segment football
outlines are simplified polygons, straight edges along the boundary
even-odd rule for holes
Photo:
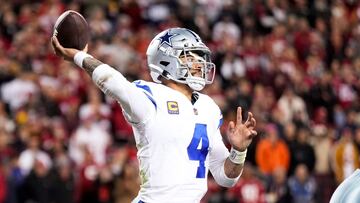
[[[88,42],[90,37],[88,24],[84,17],[78,12],[72,10],[68,10],[61,14],[58,18],[55,24],[54,28],[53,35],[56,36],[59,42],[63,47],[68,48],[74,48],[79,50],[83,50]]]

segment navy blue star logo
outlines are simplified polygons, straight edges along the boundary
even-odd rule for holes
[[[171,38],[176,36],[179,34],[171,34],[168,32],[166,32],[165,35],[164,35],[159,38],[160,42],[160,43],[159,47],[163,45],[165,43],[169,45],[170,46],[172,46],[171,39]]]

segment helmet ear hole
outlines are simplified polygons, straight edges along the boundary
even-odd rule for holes
[[[165,78],[168,79],[169,79],[169,77],[170,73],[168,71],[164,70],[161,75]]]

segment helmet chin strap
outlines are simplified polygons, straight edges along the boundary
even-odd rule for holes
[[[206,83],[204,79],[203,78],[195,77],[187,77],[186,80],[186,82],[190,88],[196,91],[200,91],[204,88]]]

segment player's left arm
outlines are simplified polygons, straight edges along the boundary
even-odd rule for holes
[[[248,112],[247,120],[243,124],[242,117],[242,111],[241,107],[237,107],[237,113],[236,122],[230,121],[228,129],[228,140],[232,147],[230,153],[229,157],[225,161],[224,166],[225,174],[230,178],[234,178],[240,175],[242,171],[244,161],[246,156],[247,148],[252,141],[253,137],[257,135],[255,128],[256,124],[256,120],[251,112]]]
[[[228,132],[228,139],[232,147],[230,155],[222,140],[222,137],[218,129],[214,138],[212,148],[210,152],[209,163],[209,167],[211,172],[217,183],[225,187],[231,187],[235,185],[242,172],[245,160],[247,148],[250,144],[252,139],[257,133],[254,129],[256,124],[256,122],[253,117],[252,113],[249,113],[248,118],[245,123],[242,123],[241,108],[239,107],[237,111],[237,118],[236,123],[230,121]]]

